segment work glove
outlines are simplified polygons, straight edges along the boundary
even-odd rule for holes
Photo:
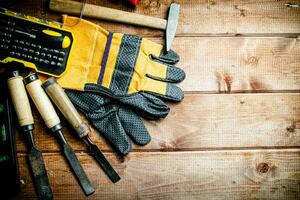
[[[131,143],[127,135],[137,144],[144,145],[150,142],[150,136],[142,121],[138,115],[134,112],[126,107],[115,100],[98,94],[93,92],[85,92],[66,90],[67,95],[76,107],[86,116],[89,121],[110,143],[116,148],[118,152],[124,155],[129,153],[131,150]]]
[[[169,111],[169,107],[161,100],[181,101],[183,98],[183,93],[181,89],[173,84],[181,81],[185,78],[185,74],[183,70],[174,66],[179,61],[179,57],[174,51],[164,52],[163,46],[138,36],[115,33],[108,32],[99,26],[85,20],[73,17],[64,16],[64,28],[70,30],[73,34],[74,38],[73,47],[70,54],[69,61],[70,68],[58,81],[61,86],[67,89],[98,93],[116,100],[129,107],[140,115],[149,119],[155,119],[165,117]]]
[[[184,79],[185,75],[182,70],[173,66],[179,59],[178,55],[172,51],[164,54],[162,46],[140,37],[107,32],[102,28],[90,22],[80,19],[72,17],[64,16],[64,28],[69,29],[73,34],[74,38],[73,47],[70,54],[69,60],[71,68],[60,78],[57,80],[61,86],[67,89],[66,92],[76,107],[80,109],[94,127],[122,154],[127,154],[131,149],[131,143],[128,136],[135,142],[140,145],[147,144],[150,140],[150,136],[142,121],[139,116],[151,119],[156,119],[167,116],[170,108],[160,99],[165,99],[179,101],[183,98],[183,92],[170,82],[178,82]]]

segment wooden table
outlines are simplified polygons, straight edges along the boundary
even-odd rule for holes
[[[92,131],[92,138],[101,149],[123,179],[115,184],[111,183],[86,150],[84,143],[73,136],[70,127],[65,127],[65,136],[75,150],[96,191],[89,199],[247,199],[300,199],[300,33],[300,8],[289,6],[288,3],[300,4],[297,0],[232,1],[218,0],[177,0],[181,5],[181,16],[176,38],[173,44],[173,49],[180,53],[181,59],[179,66],[185,70],[187,79],[180,85],[186,93],[183,103],[170,104],[171,112],[166,119],[158,121],[144,121],[152,137],[151,143],[142,147],[134,145],[132,153],[125,157],[117,156],[114,151],[96,131]],[[43,152],[55,199],[86,199],[60,152],[57,142],[46,129],[40,117],[34,108],[36,127],[35,137],[38,146]],[[134,11],[120,1],[98,0],[89,0],[90,3],[163,18],[172,0],[142,0]],[[32,199],[36,197],[26,161],[26,148],[23,136],[17,133],[17,146],[22,187],[18,199]],[[48,11],[48,0],[23,0],[10,7],[13,10],[48,19],[59,20],[61,15]],[[92,20],[110,31],[137,34],[150,38],[155,41],[162,43],[163,32],[150,29],[96,20]]]

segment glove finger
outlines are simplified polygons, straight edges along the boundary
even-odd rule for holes
[[[180,101],[184,98],[184,94],[182,90],[178,87],[175,85],[171,83],[167,83],[156,80],[150,78],[146,78],[145,83],[143,86],[143,90],[156,96],[162,99],[173,101]]]
[[[76,91],[66,90],[66,92],[70,99],[77,108],[82,111],[85,116],[86,116],[88,120],[94,127],[100,133],[121,153],[125,155],[130,152],[131,148],[131,144],[121,123],[117,114],[118,112],[118,106],[112,101],[110,99],[91,92],[80,92]]]
[[[178,83],[184,80],[185,78],[185,72],[180,68],[170,65],[165,65],[158,62],[151,62],[151,67],[150,67],[148,72],[147,72],[146,76],[156,80],[164,81],[167,82]]]
[[[148,119],[156,119],[163,118],[167,116],[170,110],[170,108],[160,99],[152,95],[142,92],[140,92],[133,95],[126,96],[119,99],[121,102],[125,104],[130,106],[132,110],[133,110],[141,116]]]
[[[158,57],[152,54],[150,54],[150,58],[155,61],[156,61],[166,64],[173,65],[179,62],[180,58],[178,54],[175,51],[171,50],[167,52],[166,53],[163,49]]]
[[[184,97],[184,92],[177,86],[173,84],[169,83],[168,82],[167,87],[166,94],[162,96],[162,98],[167,100],[174,101],[182,101]]]
[[[114,146],[120,153],[124,155],[128,154],[131,150],[131,143],[129,139],[126,134],[126,132],[118,116],[117,117],[117,112],[111,112],[104,116],[106,117],[100,117],[96,115],[98,114],[92,114],[87,116],[92,122],[93,126]]]
[[[128,108],[123,107],[119,109],[119,117],[122,124],[126,132],[134,142],[140,145],[144,145],[150,142],[151,138],[143,122],[137,114]]]
[[[166,81],[169,82],[177,83],[181,82],[185,79],[186,75],[184,71],[180,68],[173,66],[168,66],[167,68]]]
[[[151,119],[155,119],[162,118],[166,117],[170,110],[168,106],[160,99],[159,99],[152,95],[146,94],[141,92],[128,95],[123,95],[119,96],[114,94],[108,90],[104,88],[94,84],[86,84],[85,89],[87,91],[92,92],[96,94],[100,94],[105,95],[111,99],[113,99],[131,107],[131,109],[139,113],[139,115],[145,117],[143,118]],[[162,84],[166,84],[165,82],[157,81],[158,83]],[[166,88],[166,85],[162,87]]]

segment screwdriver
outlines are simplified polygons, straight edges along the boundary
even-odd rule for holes
[[[65,157],[74,173],[76,177],[86,196],[93,194],[95,190],[91,184],[80,163],[75,153],[71,147],[67,142],[62,132],[62,126],[59,118],[55,111],[53,106],[45,92],[41,86],[41,82],[37,75],[38,74],[33,73],[26,77],[24,81],[27,90],[38,110],[42,117],[45,122],[46,126],[54,133],[57,138],[62,149]]]
[[[83,121],[76,109],[62,88],[56,81],[55,78],[51,77],[45,81],[42,85],[48,95],[54,103],[59,109],[63,114],[67,120],[72,126],[75,130],[78,136],[84,140],[88,147],[92,155],[113,183],[115,183],[120,180],[120,178],[116,171],[112,167],[98,147],[95,145],[89,136],[89,129],[87,124],[83,122]]]
[[[13,71],[9,72],[9,77],[7,81],[9,90],[19,123],[22,131],[25,135],[27,140],[28,148],[28,158],[31,169],[33,176],[33,180],[37,193],[38,198],[42,200],[48,200],[53,199],[52,189],[51,189],[48,178],[43,158],[41,151],[36,147],[33,134],[34,126],[34,122],[32,114],[28,97],[25,88],[23,81],[23,77],[20,75],[18,69]]]

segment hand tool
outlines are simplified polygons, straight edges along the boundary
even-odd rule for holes
[[[83,122],[83,121],[76,109],[62,88],[56,81],[55,78],[51,77],[44,82],[42,86],[48,95],[54,103],[59,109],[65,117],[75,130],[78,136],[84,140],[88,146],[91,153],[104,171],[111,180],[114,183],[120,180],[120,177],[112,167],[100,150],[93,142],[89,136],[89,129],[87,124]]]
[[[138,14],[104,7],[94,5],[90,4],[85,4],[78,2],[66,0],[50,0],[50,10],[57,11],[57,12],[80,15],[89,17],[94,18],[107,20],[124,23],[153,28],[164,30],[166,31],[166,51],[169,51],[171,48],[171,44],[175,36],[176,31],[179,17],[180,4],[172,3],[169,11],[168,20]]]
[[[10,72],[7,82],[12,100],[18,119],[21,129],[25,136],[27,140],[28,150],[28,158],[31,170],[33,176],[33,180],[36,190],[38,198],[42,200],[48,200],[53,199],[53,195],[48,178],[42,154],[35,144],[33,132],[34,128],[34,122],[32,114],[28,97],[25,88],[23,81],[23,77],[19,75],[19,71],[15,70]]]
[[[32,68],[39,72],[53,76],[59,77],[66,71],[68,67],[67,63],[69,55],[72,49],[73,39],[72,33],[62,28],[60,23],[36,18],[35,17],[27,16],[21,13],[16,13],[0,7],[0,63],[9,63],[14,62],[21,66]]]
[[[5,73],[0,73],[0,89],[1,93],[0,98],[0,178],[0,197],[4,198],[5,197],[11,197],[15,195],[19,192],[20,186],[20,182],[18,164],[16,152],[15,135],[13,119],[12,114],[12,104],[8,94],[8,90],[6,81],[6,77]]]
[[[90,182],[78,160],[75,153],[66,140],[61,130],[62,128],[59,117],[57,115],[52,104],[51,104],[50,100],[41,86],[41,82],[36,73],[31,74],[24,79],[24,81],[27,90],[38,110],[42,117],[45,122],[46,126],[55,134],[60,144],[63,151],[64,155],[76,176],[78,181],[84,192],[87,196],[92,194],[95,191]]]

